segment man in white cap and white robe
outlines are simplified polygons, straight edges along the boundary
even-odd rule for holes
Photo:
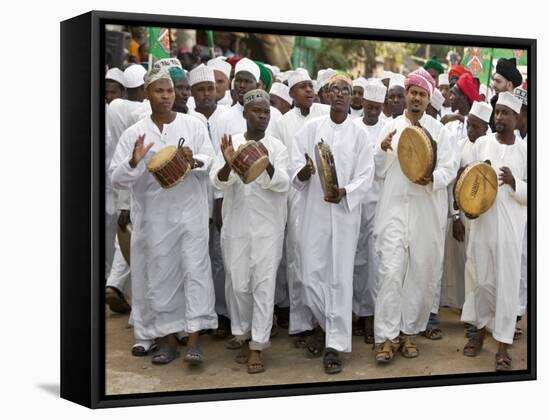
[[[496,103],[494,117],[496,132],[478,139],[472,150],[472,160],[489,160],[498,177],[499,185],[495,202],[489,210],[471,221],[470,234],[467,252],[468,263],[472,264],[475,274],[475,287],[466,297],[461,319],[476,326],[478,330],[475,336],[470,339],[466,346],[471,346],[480,352],[487,328],[492,332],[493,338],[499,343],[494,366],[497,371],[512,369],[512,360],[508,352],[508,346],[513,343],[518,306],[522,251],[522,243],[525,230],[527,198],[527,147],[525,142],[517,140],[514,131],[521,108],[522,101],[509,92],[501,92]]]
[[[404,114],[387,123],[382,132],[375,153],[376,175],[384,180],[375,220],[376,249],[379,256],[378,273],[379,289],[376,301],[374,326],[376,349],[376,360],[380,363],[389,363],[393,358],[394,352],[400,349],[404,357],[413,358],[418,356],[418,349],[412,338],[426,327],[443,264],[444,237],[447,215],[447,186],[456,175],[457,165],[449,133],[440,122],[424,113],[436,83],[425,69],[418,69],[407,76],[405,86],[407,107]],[[397,155],[401,133],[405,128],[419,124],[429,132],[437,147],[437,160],[432,175],[412,182],[402,171]]]
[[[297,209],[298,191],[294,188],[289,189],[288,200],[287,235],[285,239],[285,250],[283,258],[285,265],[287,282],[278,282],[276,293],[276,303],[279,307],[278,317],[282,316],[285,293],[289,308],[288,333],[293,336],[298,336],[294,344],[298,347],[305,347],[305,336],[311,333],[310,324],[303,315],[304,305],[302,297],[303,291],[303,284],[300,276],[301,272],[298,266],[296,239],[298,219]],[[314,102],[315,96],[313,83],[306,69],[301,68],[289,73],[288,81],[289,95],[295,106],[277,122],[272,134],[286,145],[289,155],[289,161],[292,161],[293,144],[296,139],[296,134],[308,121],[321,116],[327,116],[330,111],[330,106]]]
[[[231,97],[230,84],[230,78],[232,67],[227,61],[225,57],[216,57],[208,61],[206,65],[213,70],[216,82],[216,99],[219,105],[223,105],[229,107],[233,104],[233,98]]]
[[[220,146],[223,135],[221,128],[226,114],[230,110],[225,106],[221,105],[216,100],[216,84],[215,71],[212,67],[201,64],[188,73],[191,92],[195,100],[195,109],[189,111],[189,115],[196,117],[205,125],[216,156],[220,151]],[[230,335],[229,313],[226,302],[225,293],[225,274],[220,243],[221,215],[221,199],[224,195],[218,191],[209,182],[208,186],[209,194],[210,239],[209,244],[210,256],[216,299],[216,312],[218,316],[218,329],[213,333],[220,338],[224,338]],[[224,60],[220,62],[227,64]]]
[[[358,330],[362,332],[366,343],[370,344],[374,343],[374,314],[378,283],[377,279],[378,269],[378,257],[376,253],[374,233],[375,213],[383,182],[375,176],[372,186],[367,193],[365,200],[361,204],[361,222],[354,267],[354,274],[353,313],[359,317],[358,324]],[[353,122],[367,131],[367,139],[373,155],[381,132],[386,122],[380,119],[386,96],[387,89],[381,81],[376,79],[368,81],[364,84],[364,94],[363,103],[364,117]]]
[[[328,90],[328,84],[330,80],[333,76],[337,74],[336,70],[330,68],[325,69],[318,70],[317,78],[317,82],[315,88],[321,104],[330,105],[330,94]]]
[[[324,350],[323,364],[326,374],[341,373],[342,363],[338,353],[351,351],[352,331],[353,266],[361,218],[361,205],[372,183],[374,172],[372,149],[368,144],[366,130],[353,123],[348,113],[351,100],[352,83],[348,76],[336,74],[329,83],[331,106],[330,115],[309,121],[297,134],[293,146],[291,170],[291,182],[298,191],[298,222],[297,243],[299,266],[304,287],[303,299],[307,316],[305,329],[312,329],[318,324],[307,345],[307,353],[313,357],[322,355]],[[326,199],[318,175],[313,176],[311,156],[315,156],[315,149],[321,140],[331,148],[338,180],[338,189],[334,186],[332,194]]]
[[[229,305],[232,332],[238,341],[249,341],[248,348],[243,347],[235,361],[248,364],[248,373],[259,373],[264,371],[262,352],[269,347],[274,301],[276,272],[281,258],[286,218],[286,203],[289,186],[288,167],[288,154],[285,146],[273,136],[266,133],[270,116],[269,96],[264,90],[249,90],[243,97],[244,113],[247,123],[246,131],[236,135],[224,135],[220,152],[210,173],[210,179],[216,188],[224,192],[223,211],[223,226],[221,232],[221,241],[226,271],[226,295]],[[245,184],[232,168],[230,163],[238,147],[248,141],[254,141],[269,155],[269,165],[253,182]]]
[[[127,129],[120,138],[110,167],[111,179],[115,188],[130,190],[132,199],[132,222],[133,228],[131,244],[132,298],[132,312],[135,339],[147,343],[160,338],[161,343],[152,361],[158,364],[170,363],[178,356],[176,333],[184,331],[190,334],[187,351],[184,360],[192,365],[203,362],[202,351],[198,343],[200,330],[217,328],[217,319],[214,309],[214,294],[208,250],[208,171],[215,155],[205,127],[196,118],[174,112],[172,108],[175,97],[173,82],[166,67],[155,67],[145,76],[145,88],[153,113]],[[192,168],[183,180],[171,188],[162,188],[158,180],[146,169],[154,154],[167,146],[182,146],[182,156]]]
[[[352,99],[349,112],[352,119],[359,119],[363,118],[363,104],[364,90],[364,86],[367,81],[363,76],[353,80],[353,86]]]
[[[234,86],[237,97],[237,103],[234,104],[226,115],[224,121],[222,128],[223,133],[229,135],[238,134],[246,131],[246,121],[243,115],[244,106],[243,101],[244,94],[251,90],[258,88],[260,79],[260,68],[255,62],[245,57],[238,61],[235,67]],[[271,133],[274,125],[282,116],[277,108],[271,107],[269,127],[267,129],[267,133]]]
[[[391,118],[394,119],[402,115],[404,111],[406,106],[405,95],[405,76],[401,74],[393,73],[390,79],[388,87],[387,96],[388,109],[390,113]]]
[[[453,188],[456,181],[452,181],[448,188],[450,219],[448,223],[445,251],[444,269],[442,281],[441,300],[441,305],[461,310],[464,303],[465,296],[473,289],[473,276],[471,272],[466,271],[466,251],[469,237],[470,221],[461,211],[454,208]],[[488,103],[475,101],[470,110],[467,122],[467,136],[458,142],[458,148],[460,156],[459,168],[464,168],[473,161],[472,156],[472,150],[477,139],[486,135],[491,114],[493,109]]]

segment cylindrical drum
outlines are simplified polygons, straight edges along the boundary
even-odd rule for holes
[[[251,183],[266,169],[269,164],[269,158],[259,146],[256,141],[250,140],[245,143],[240,145],[232,158],[230,166],[237,174],[245,184]]]
[[[489,163],[478,161],[468,165],[457,178],[453,189],[454,199],[459,208],[467,214],[476,217],[484,213],[489,210],[495,201],[498,189],[498,183],[497,174]]]
[[[404,129],[399,139],[397,155],[402,172],[409,180],[415,183],[422,178],[431,176],[435,167],[436,161],[437,145],[433,140],[429,132],[422,127],[418,126],[412,126]]]
[[[147,165],[148,170],[152,173],[163,188],[171,188],[184,179],[184,178],[191,169],[189,163],[183,156],[182,149],[175,146],[167,146],[157,152],[152,158]]]

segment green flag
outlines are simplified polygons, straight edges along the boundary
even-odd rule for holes
[[[159,59],[168,58],[170,57],[170,43],[169,28],[164,28],[153,27],[149,28],[150,42],[150,54],[154,61]]]
[[[527,50],[500,49],[471,47],[466,47],[464,50],[464,55],[461,63],[464,67],[472,72],[475,77],[479,78],[482,84],[490,85],[490,83],[492,74],[499,58],[511,58],[515,57],[518,66],[527,66]]]

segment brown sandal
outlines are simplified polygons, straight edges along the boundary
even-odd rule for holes
[[[394,342],[390,340],[386,340],[383,344],[379,344],[376,348],[376,361],[379,363],[389,363],[393,359],[395,351],[397,351],[399,347],[399,342]]]
[[[259,360],[254,362],[251,362],[249,356],[247,361],[248,367],[247,365],[247,370],[249,374],[261,373],[265,371],[265,366],[264,366],[262,353],[261,351],[257,351],[259,354]]]
[[[512,359],[508,353],[498,352],[496,353],[495,362],[495,367],[496,371],[508,371],[512,370]]]
[[[402,355],[406,358],[414,358],[418,357],[419,353],[418,349],[416,345],[412,340],[412,336],[405,336],[401,338],[401,344],[400,351]]]

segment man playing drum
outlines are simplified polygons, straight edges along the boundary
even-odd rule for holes
[[[361,220],[361,205],[371,187],[374,173],[373,151],[368,142],[366,130],[354,123],[348,113],[351,101],[352,81],[346,76],[338,74],[331,78],[329,85],[331,107],[330,114],[307,122],[297,134],[292,146],[291,180],[299,195],[297,207],[299,222],[297,228],[297,245],[300,273],[303,284],[304,319],[302,329],[312,329],[318,324],[315,332],[307,344],[307,354],[313,357],[324,355],[323,365],[327,374],[339,373],[343,367],[338,352],[351,352],[352,342],[352,306],[354,261]],[[314,177],[311,159],[319,142],[331,149],[337,175],[338,189],[334,188],[335,198],[325,198],[320,178],[323,169],[318,166]]]
[[[266,133],[270,118],[269,94],[261,90],[251,90],[243,96],[244,109],[243,114],[247,124],[247,131],[239,135],[223,135],[221,150],[210,173],[210,179],[216,188],[224,192],[223,209],[223,226],[221,232],[221,244],[226,276],[226,297],[230,314],[232,333],[239,342],[249,342],[247,347],[243,346],[236,359],[237,363],[247,363],[249,373],[259,373],[265,370],[262,352],[269,347],[274,301],[276,272],[281,259],[287,211],[286,204],[289,186],[288,167],[288,154],[285,146],[277,139]],[[247,166],[247,158],[253,164],[248,167],[252,172],[259,160],[265,160],[265,154],[269,159],[263,170],[243,175],[245,181],[237,174],[237,170]],[[237,150],[245,144],[256,151],[241,160]],[[238,159],[240,163],[239,169],[235,166]]]
[[[379,289],[376,301],[374,330],[377,347],[376,361],[383,363],[391,361],[396,350],[401,349],[403,356],[410,358],[418,356],[418,350],[411,338],[425,328],[433,301],[436,287],[442,268],[445,229],[447,216],[447,186],[456,175],[457,165],[449,134],[442,124],[425,113],[435,82],[425,70],[420,69],[409,74],[405,81],[407,106],[404,114],[387,123],[380,136],[375,153],[376,176],[384,179],[375,225],[376,248],[380,258],[378,267]],[[406,129],[417,124],[424,128],[431,136],[437,147],[435,165],[431,175],[421,177],[414,182],[405,176],[398,158],[401,133]],[[431,166],[434,162],[425,162]]]
[[[146,93],[151,104],[152,114],[127,129],[122,135],[116,149],[110,168],[112,182],[115,188],[128,189],[132,195],[132,217],[133,231],[131,244],[132,308],[135,338],[139,340],[149,341],[162,338],[159,348],[152,361],[159,364],[169,363],[177,357],[177,340],[175,334],[182,331],[190,333],[185,361],[194,364],[202,362],[203,356],[198,344],[199,330],[217,328],[217,318],[214,309],[214,294],[208,250],[208,197],[207,192],[208,172],[214,157],[214,152],[205,127],[197,118],[174,112],[172,108],[175,97],[174,86],[166,66],[151,69],[145,78]],[[183,145],[182,153],[192,169],[181,181],[171,188],[163,188],[146,167],[155,153],[167,146]]]
[[[489,210],[471,222],[469,242],[467,252],[467,260],[474,270],[475,287],[466,297],[461,319],[476,326],[478,330],[476,335],[472,337],[467,345],[479,354],[485,335],[485,328],[489,328],[499,345],[496,357],[496,370],[511,370],[512,361],[507,351],[508,346],[513,342],[518,307],[522,249],[522,243],[526,220],[527,190],[527,144],[516,138],[514,132],[522,102],[510,92],[501,92],[495,106],[495,122],[496,132],[480,138],[476,141],[472,149],[472,161],[489,160],[493,168],[498,174],[499,183],[496,201]]]

